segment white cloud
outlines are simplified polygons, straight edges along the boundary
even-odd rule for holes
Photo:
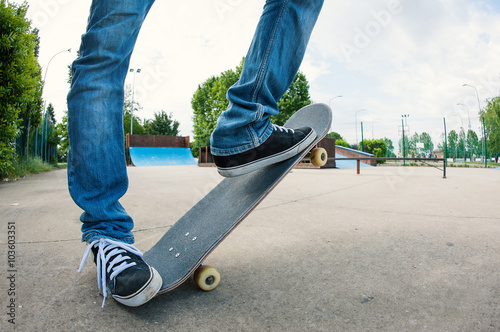
[[[499,13],[480,10],[475,4],[465,1],[402,1],[400,9],[390,18],[389,1],[355,1],[338,8],[335,3],[328,3],[317,27],[318,31],[313,41],[316,49],[325,45],[323,52],[318,52],[321,60],[335,59],[327,74],[332,78],[331,82],[320,80],[321,87],[312,82],[312,89],[321,91],[331,90],[344,95],[341,106],[346,106],[345,115],[337,113],[338,127],[333,126],[350,142],[354,142],[354,112],[365,107],[367,111],[359,114],[362,119],[382,118],[377,136],[389,136],[396,142],[402,114],[411,114],[410,121],[413,131],[433,133],[436,145],[442,130],[443,117],[457,112],[456,103],[461,102],[468,104],[475,123],[474,130],[478,127],[476,95],[473,90],[462,86],[463,82],[475,85],[479,91],[481,100],[497,95],[500,69],[496,58],[500,48],[500,28]],[[341,13],[329,14],[337,9]],[[489,78],[490,83],[481,83]],[[331,42],[325,44],[327,37]],[[338,34],[336,28],[342,30]]]

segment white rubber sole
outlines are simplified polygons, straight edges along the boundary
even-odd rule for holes
[[[234,167],[226,168],[217,168],[219,174],[225,177],[235,177],[243,175],[252,172],[256,171],[270,165],[289,159],[297,155],[309,146],[313,142],[316,137],[316,133],[313,129],[305,139],[300,142],[296,145],[280,153],[264,158],[258,160],[244,165]]]
[[[132,307],[136,307],[144,304],[156,296],[162,285],[162,279],[159,273],[152,267],[150,267],[152,274],[151,278],[147,284],[140,290],[133,294],[127,297],[123,297],[116,295],[111,295],[115,300],[124,305]]]

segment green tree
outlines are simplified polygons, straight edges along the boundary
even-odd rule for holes
[[[341,139],[336,139],[335,141],[335,145],[337,145],[349,148],[350,146],[345,140]]]
[[[51,103],[47,108],[47,124],[48,134],[47,141],[51,152],[48,157],[47,161],[55,164],[58,160],[57,154],[58,152],[57,146],[60,144],[61,138],[57,130],[56,123],[54,108]]]
[[[222,73],[218,76],[213,76],[209,78],[199,86],[192,98],[191,103],[193,109],[194,137],[194,141],[191,146],[194,157],[198,155],[198,148],[205,146],[210,144],[210,136],[216,126],[217,120],[221,113],[227,109],[229,103],[226,98],[227,90],[238,81],[242,71],[244,58],[238,67],[234,70],[228,70]],[[274,124],[282,125],[295,112],[302,107],[311,103],[308,92],[309,86],[305,76],[299,72],[294,79],[289,89],[278,102],[278,106],[280,110],[280,114],[271,118]]]
[[[486,108],[481,111],[480,115],[484,120],[486,132],[488,155],[495,155],[500,154],[500,96],[498,96],[488,100]]]
[[[132,108],[131,93],[131,89],[127,88],[125,91],[124,105],[123,110],[124,113],[123,118],[124,133],[126,134],[130,133],[131,125],[131,112]],[[142,109],[142,108],[138,102],[134,101],[134,106],[133,129],[133,134],[138,135],[142,135],[147,134],[143,126],[141,119],[137,117],[137,112]]]
[[[394,153],[394,146],[392,140],[386,137],[384,137],[383,140],[385,142],[386,146],[386,156],[384,157],[396,157],[396,155]]]
[[[409,149],[410,143],[410,138],[406,135],[404,135],[404,147],[403,144],[403,138],[398,140],[400,141],[398,143],[400,153],[402,157],[407,157],[410,153]]]
[[[168,114],[162,110],[162,111],[154,114],[154,119],[145,121],[144,126],[147,135],[158,135],[177,136],[179,132],[178,128],[180,123],[172,118],[172,113]]]
[[[373,154],[376,157],[382,157],[380,158],[386,157],[387,151],[387,147],[386,142],[382,139],[375,139],[373,140],[364,140],[359,143],[363,145],[363,151],[366,152]],[[378,163],[383,163],[383,161],[379,161]]]
[[[328,138],[334,138],[335,140],[335,144],[341,146],[350,148],[349,147],[349,145],[339,133],[333,131],[328,134],[327,135]]]
[[[466,136],[465,132],[463,128],[462,127],[458,135],[457,155],[457,158],[461,158],[464,157],[465,152]]]
[[[48,115],[51,122],[55,124],[56,123],[54,107],[53,107],[52,103],[49,103],[48,107],[47,105],[47,110],[46,110]]]
[[[271,120],[273,123],[281,126],[285,124],[288,119],[298,110],[305,106],[311,104],[309,92],[309,85],[307,80],[304,74],[299,71],[296,75],[290,87],[280,100],[279,99],[278,104],[279,114],[271,117]]]
[[[62,118],[62,119],[61,123],[58,123],[55,130],[58,137],[59,137],[58,154],[58,161],[61,162],[67,162],[67,158],[69,147],[68,128],[67,124],[68,118],[68,113],[66,109]]]
[[[448,141],[447,139],[448,147],[448,156],[445,157],[450,157],[450,156],[455,159],[457,158],[457,153],[458,147],[459,137],[458,133],[454,130],[451,130],[448,134]]]
[[[467,133],[466,146],[468,154],[468,156],[467,157],[471,159],[472,162],[474,158],[474,155],[480,155],[481,153],[481,143],[477,135],[473,130],[469,129]]]
[[[429,154],[430,152],[431,154],[434,149],[434,144],[432,141],[432,139],[429,133],[425,132],[419,135],[420,144],[421,143],[425,144],[424,145],[424,153]]]
[[[408,139],[407,150],[408,154],[412,156],[416,154],[417,154],[417,143],[421,142],[420,141],[420,135],[416,132]]]
[[[193,130],[194,136],[194,140],[191,145],[192,152],[195,157],[198,155],[199,147],[203,147],[210,144],[210,136],[216,126],[217,119],[223,111],[227,109],[229,103],[226,98],[227,91],[232,85],[236,83],[240,76],[243,65],[243,59],[239,66],[234,70],[228,70],[222,73],[218,76],[213,76],[208,79],[198,87],[192,98],[191,103],[193,111],[193,119],[194,125]]]
[[[6,175],[14,170],[13,166],[16,159],[16,151],[15,142],[16,136],[21,135],[26,137],[23,144],[28,144],[28,127],[37,127],[41,120],[42,104],[42,91],[41,68],[37,61],[38,51],[38,31],[31,28],[31,22],[25,17],[28,7],[26,2],[20,5],[8,3],[4,0],[0,0],[0,106],[1,110],[0,115],[0,175]]]
[[[333,131],[328,134],[327,133],[327,137],[331,138],[335,138],[337,140],[344,140],[342,136],[338,133]]]

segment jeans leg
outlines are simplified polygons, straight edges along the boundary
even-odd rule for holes
[[[254,148],[262,144],[271,135],[272,129],[269,117],[278,113],[277,103],[289,87],[293,80],[301,64],[311,34],[322,7],[323,0],[267,0],[244,63],[240,80],[228,90],[227,97],[229,101],[228,109],[220,115],[217,126],[211,137],[211,150],[214,155],[225,156],[240,153]]]
[[[71,89],[68,95],[68,125],[70,149],[68,159],[68,180],[70,194],[77,205],[84,210],[80,218],[82,222],[82,240],[89,243],[98,238],[110,238],[129,243],[135,242],[132,233],[133,221],[118,201],[126,192],[128,185],[124,147],[123,122],[124,84],[132,51],[141,26],[154,0],[139,1],[135,0],[93,0],[88,21],[87,31],[82,37],[79,58],[74,61],[72,68],[72,78]]]

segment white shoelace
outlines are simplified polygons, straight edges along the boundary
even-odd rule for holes
[[[135,265],[135,262],[129,263],[126,262],[127,259],[131,259],[131,257],[121,255],[124,253],[130,252],[142,258],[143,254],[138,249],[131,245],[121,242],[108,239],[100,239],[94,241],[88,245],[86,249],[78,271],[80,273],[82,270],[92,247],[98,244],[98,253],[96,258],[97,276],[98,287],[104,298],[103,297],[102,308],[104,305],[107,294],[106,276],[113,270],[109,278],[111,280],[124,270]],[[106,270],[106,266],[111,256],[118,255],[109,264],[108,268]]]
[[[294,130],[290,128],[288,128],[281,126],[273,124],[272,123],[273,128],[275,131],[288,132],[290,131],[293,135],[294,131]]]

